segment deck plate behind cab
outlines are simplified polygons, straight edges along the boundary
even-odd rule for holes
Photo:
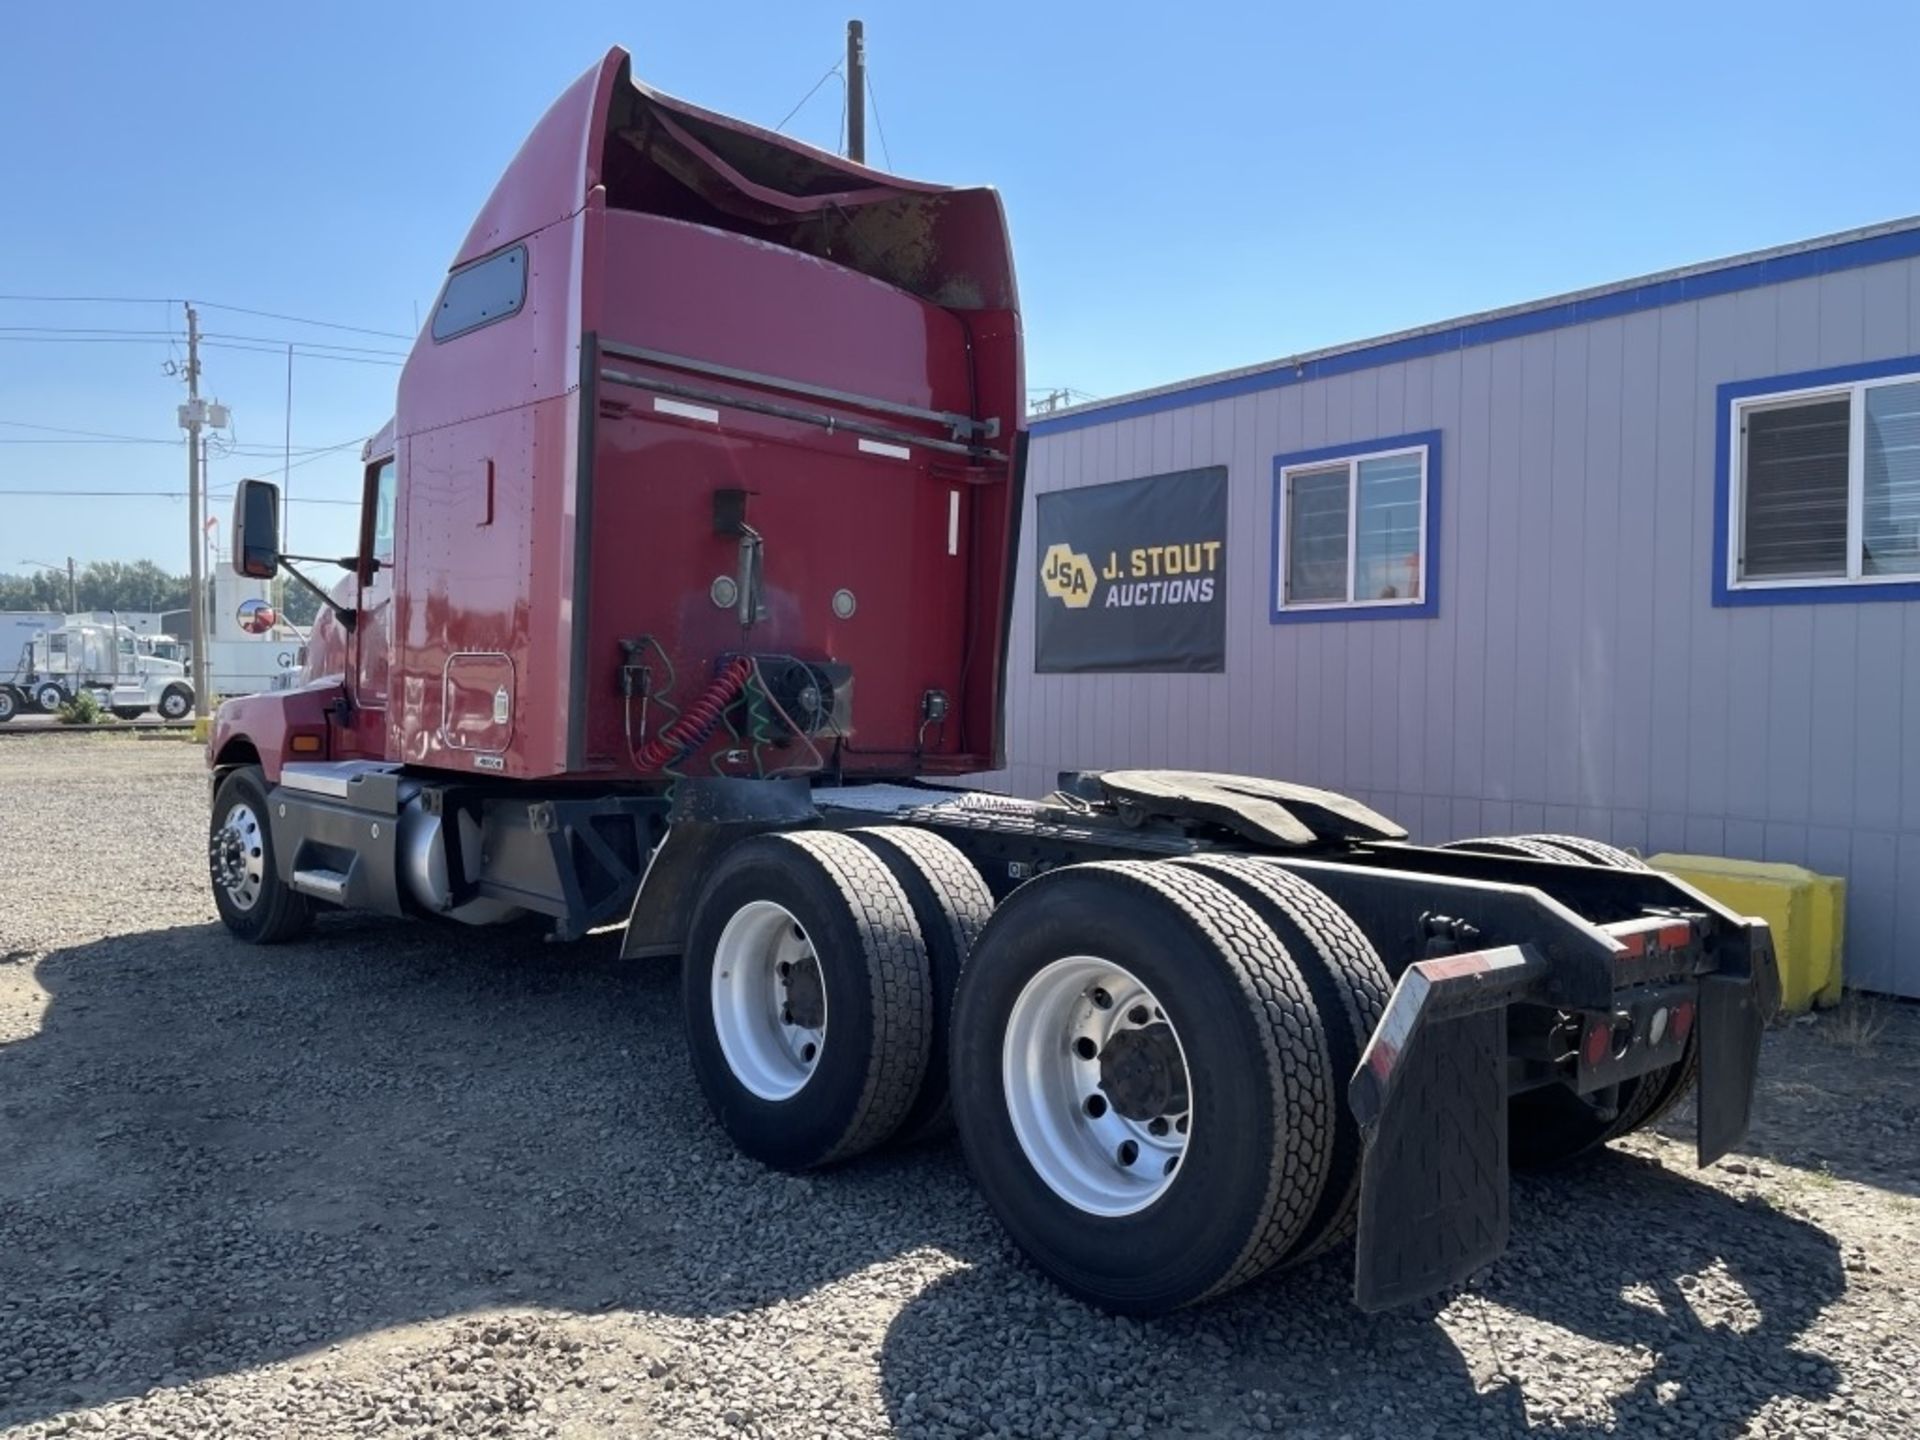
[[[1258,777],[1171,770],[1116,770],[1080,776],[1079,785],[1091,780],[1112,802],[1132,804],[1151,816],[1214,822],[1256,843],[1289,848],[1302,848],[1337,840],[1404,840],[1409,832],[1393,821],[1357,801],[1334,792]]]

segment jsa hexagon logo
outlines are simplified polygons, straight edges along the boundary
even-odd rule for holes
[[[1095,572],[1090,558],[1071,549],[1069,545],[1062,543],[1051,545],[1042,558],[1041,578],[1046,593],[1073,609],[1086,608],[1091,604],[1096,584]]]

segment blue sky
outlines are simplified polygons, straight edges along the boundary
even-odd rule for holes
[[[869,122],[870,159],[921,179],[999,185],[1014,223],[1033,384],[1103,396],[1517,301],[1920,211],[1920,95],[1913,82],[1920,5],[1390,4],[871,3],[706,5],[337,3],[307,6],[118,3],[11,6],[0,68],[0,293],[194,299],[409,335],[497,174],[552,97],[614,42],[658,88],[771,125],[840,57],[848,15],[865,18],[880,125]],[[183,489],[166,336],[87,340],[46,330],[177,331],[179,306],[0,302],[0,443],[0,457],[0,490]],[[353,511],[358,477],[353,451],[319,452],[383,422],[397,372],[380,354],[298,352],[294,368],[292,534],[301,550],[350,547]],[[244,473],[275,473],[286,419],[284,341],[402,351],[407,341],[208,309],[201,325],[233,347],[207,350],[205,388],[233,407],[242,452],[213,462],[216,497]],[[153,559],[184,569],[184,500],[0,496],[0,570],[20,559]],[[837,147],[841,84],[831,78],[789,124],[790,134]],[[174,443],[103,444],[27,424]]]

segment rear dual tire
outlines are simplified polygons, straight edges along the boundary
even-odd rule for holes
[[[1653,1125],[1678,1105],[1692,1088],[1698,1072],[1697,1040],[1690,1036],[1682,1059],[1621,1083],[1614,1092],[1612,1105],[1604,1108],[1592,1097],[1580,1095],[1558,1084],[1513,1096],[1508,1103],[1510,1160],[1520,1168],[1549,1168],[1572,1161],[1624,1136]],[[1511,837],[1486,837],[1452,842],[1447,848],[1587,864],[1613,869],[1645,871],[1651,868],[1633,852],[1582,837],[1559,834],[1533,834]]]
[[[1121,1313],[1156,1314],[1213,1296],[1253,1278],[1320,1237],[1325,1192],[1347,1185],[1335,1154],[1346,1076],[1336,1076],[1321,1014],[1301,966],[1251,904],[1204,872],[1176,865],[1117,862],[1069,866],[1029,882],[999,907],[963,971],[954,1006],[952,1079],[957,1127],[970,1168],[990,1205],[1025,1253],[1064,1288],[1090,1302]],[[1138,1005],[1139,1015],[1107,1018]]]
[[[984,882],[953,846],[931,834],[884,827],[864,832],[808,831],[755,837],[729,850],[705,886],[692,924],[683,971],[683,1005],[695,1074],[716,1120],[743,1152],[778,1169],[801,1170],[845,1160],[896,1137],[913,1138],[939,1130],[947,1111],[944,1032],[951,994],[967,949],[992,908]]]

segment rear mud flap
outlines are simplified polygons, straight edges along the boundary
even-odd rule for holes
[[[1765,1027],[1779,1007],[1780,983],[1770,932],[1762,922],[1749,921],[1745,973],[1721,973],[1703,977],[1700,984],[1697,1158],[1701,1167],[1715,1163],[1744,1140],[1750,1124],[1760,1050]]]
[[[1364,1311],[1382,1310],[1444,1290],[1503,1253],[1509,1230],[1509,1192],[1505,1006],[1540,979],[1546,964],[1526,946],[1420,962],[1403,976],[1353,1081],[1349,1097],[1365,1139],[1356,1246],[1355,1301]]]
[[[1386,1110],[1369,1138],[1360,1193],[1354,1298],[1363,1309],[1376,1310],[1403,1304],[1454,1285],[1504,1251],[1510,1229],[1504,1013],[1495,1010],[1425,1026],[1401,1061],[1407,1093]]]

